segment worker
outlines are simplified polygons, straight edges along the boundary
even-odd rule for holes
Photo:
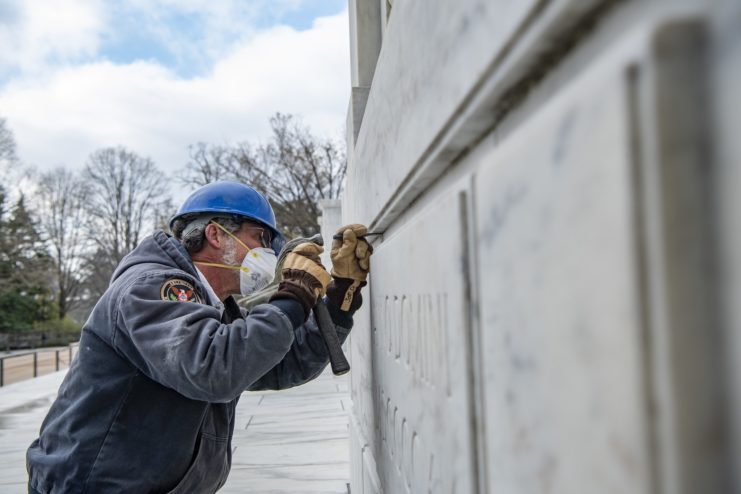
[[[239,307],[232,295],[248,295],[271,283],[282,239],[273,211],[266,198],[249,186],[234,182],[216,182],[199,188],[187,198],[169,224],[173,237],[160,230],[143,240],[116,268],[109,286],[83,326],[78,352],[41,427],[40,435],[26,451],[30,493],[208,493],[217,491],[225,482],[230,469],[236,404],[244,390],[283,390],[316,378],[328,363],[328,352],[310,310],[323,295],[342,342],[352,328],[352,316],[362,302],[359,288],[365,285],[372,251],[362,237],[367,231],[361,224],[340,228],[342,239],[332,242],[332,276],[318,260],[323,247],[312,243],[299,244],[286,258],[279,287],[268,303],[255,306],[249,313]]]

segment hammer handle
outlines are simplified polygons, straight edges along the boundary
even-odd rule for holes
[[[321,332],[328,351],[331,367],[334,375],[342,375],[346,373],[350,370],[350,366],[344,354],[332,320],[327,307],[323,300],[319,300],[313,309],[318,326]]]

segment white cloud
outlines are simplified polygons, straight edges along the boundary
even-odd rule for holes
[[[120,21],[113,24],[106,37],[106,41],[124,41],[133,31],[161,48],[171,57],[170,62],[189,73],[198,72],[224,53],[225,49],[254,36],[260,28],[278,23],[283,18],[305,17],[318,8],[316,0],[220,0],[216,2],[209,0],[127,0],[109,5],[111,15]],[[323,1],[329,4],[336,4],[337,0],[331,2]]]
[[[228,54],[216,62],[208,76],[184,80],[171,71],[153,62],[118,65],[103,61],[56,69],[48,78],[18,78],[0,89],[0,112],[16,135],[20,159],[44,168],[63,164],[74,167],[81,166],[91,151],[104,146],[123,145],[143,155],[152,157],[164,171],[174,172],[187,161],[187,145],[200,141],[223,143],[267,136],[268,117],[276,111],[299,114],[315,131],[339,137],[342,130],[349,92],[349,59],[347,16],[346,12],[335,16],[317,19],[311,29],[300,31],[281,26],[262,31],[234,46]],[[85,41],[71,42],[64,52],[73,55],[85,50]],[[88,30],[94,38],[95,22],[91,22]]]
[[[59,63],[93,55],[96,51],[105,26],[105,14],[100,0],[56,0],[52,3],[45,0],[13,0],[4,2],[0,10],[0,64],[6,69],[13,69],[35,74],[44,69],[49,62]]]

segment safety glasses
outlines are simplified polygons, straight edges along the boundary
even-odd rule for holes
[[[249,230],[259,230],[260,234],[260,238],[261,246],[265,248],[271,248],[272,242],[272,232],[262,227],[254,226],[243,226],[244,229]]]
[[[260,243],[262,248],[272,248],[272,232],[265,228],[257,226],[247,225],[242,225],[242,228],[249,230],[258,230],[259,232]],[[225,233],[244,246],[248,251],[251,250],[242,240],[233,233],[229,231],[222,225],[216,221],[212,220],[209,222],[215,225]],[[250,233],[251,237],[255,238],[254,234]]]

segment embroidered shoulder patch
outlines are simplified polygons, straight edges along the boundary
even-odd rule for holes
[[[183,302],[189,302],[204,303],[196,292],[192,284],[181,279],[170,279],[163,284],[161,288],[161,299],[165,300]]]

